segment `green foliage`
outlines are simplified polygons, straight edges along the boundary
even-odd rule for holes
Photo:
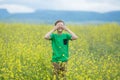
[[[51,80],[52,76],[52,66],[50,61],[52,55],[51,42],[44,39],[44,35],[53,28],[52,25],[43,25],[45,24],[39,25],[18,24],[7,24],[1,23],[0,26],[0,80]],[[120,78],[120,25],[116,24],[103,24],[99,25],[69,25],[68,27],[79,36],[78,40],[72,41],[70,41],[69,50],[70,57],[68,62],[68,66],[67,79],[70,80],[119,80]]]

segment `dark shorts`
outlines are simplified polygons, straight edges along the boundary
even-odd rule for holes
[[[66,73],[67,69],[67,62],[52,62],[52,64],[55,72],[56,71],[65,71]]]

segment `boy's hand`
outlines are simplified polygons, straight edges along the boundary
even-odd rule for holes
[[[58,26],[54,26],[54,30],[55,32],[58,28]]]
[[[69,29],[64,25],[64,26],[61,27],[66,31]]]

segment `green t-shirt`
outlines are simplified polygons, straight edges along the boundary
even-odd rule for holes
[[[52,57],[52,62],[63,62],[68,61],[69,56],[68,51],[68,47],[69,39],[70,41],[72,36],[69,34],[64,34],[66,33],[62,34],[53,34],[53,32],[50,36],[50,40],[52,41],[52,48],[53,52]]]

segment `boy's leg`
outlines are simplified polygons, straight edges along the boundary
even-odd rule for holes
[[[67,68],[67,62],[62,62],[58,63],[54,62],[52,63],[53,67],[53,78],[55,76],[57,80],[62,78],[62,80],[66,80],[66,76]]]
[[[61,77],[62,75],[63,80],[66,80],[66,76],[67,68],[67,62],[62,62],[60,65]]]
[[[53,78],[55,76],[57,80],[59,78],[60,68],[60,67],[59,63],[54,62],[52,63],[53,67]]]

